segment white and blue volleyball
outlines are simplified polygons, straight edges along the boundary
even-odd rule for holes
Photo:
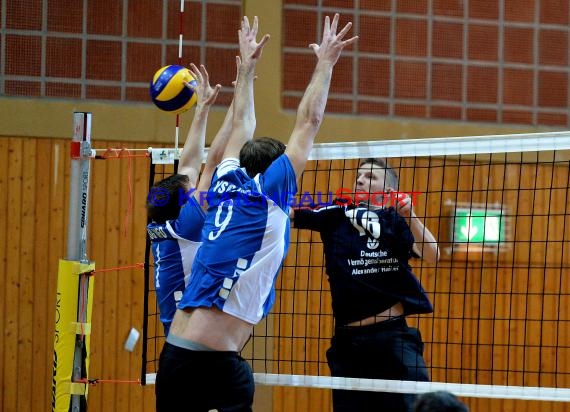
[[[193,77],[188,69],[179,65],[169,65],[161,68],[155,73],[150,85],[150,93],[153,103],[161,110],[175,114],[181,113],[191,108],[197,102],[197,96],[192,90],[185,86],[184,82],[189,83],[196,87],[196,81]]]

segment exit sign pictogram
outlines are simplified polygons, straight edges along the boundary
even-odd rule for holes
[[[453,242],[458,243],[483,244],[497,244],[504,241],[504,218],[501,209],[490,209],[456,208],[453,220]]]

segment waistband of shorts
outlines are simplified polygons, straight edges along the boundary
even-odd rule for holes
[[[400,315],[383,321],[368,325],[362,326],[335,326],[335,334],[340,335],[346,335],[357,334],[382,331],[393,330],[402,327],[407,327],[406,317],[404,315]]]
[[[186,357],[202,357],[221,358],[226,357],[231,358],[239,356],[238,352],[234,351],[222,351],[208,350],[204,351],[202,350],[198,350],[188,349],[166,341],[164,344],[164,348],[173,353]]]
[[[214,351],[214,350],[198,342],[188,339],[183,338],[170,334],[166,337],[166,342],[178,347],[194,351]]]

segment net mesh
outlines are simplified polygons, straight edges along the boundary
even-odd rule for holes
[[[338,195],[352,190],[359,159],[382,155],[398,173],[400,180],[399,192],[414,193],[414,211],[436,237],[441,251],[441,259],[433,265],[417,259],[411,261],[413,271],[424,287],[434,307],[433,314],[408,317],[408,323],[420,329],[425,345],[424,354],[432,382],[428,383],[331,378],[325,356],[334,328],[328,282],[324,266],[323,248],[318,233],[292,229],[290,249],[277,282],[277,299],[269,316],[257,326],[242,355],[251,362],[258,384],[414,392],[444,388],[468,396],[570,401],[570,348],[568,334],[570,319],[570,284],[564,276],[570,255],[566,252],[570,238],[570,217],[568,211],[570,168],[570,136],[567,132],[542,134],[331,144],[317,145],[301,179],[295,205],[302,206],[330,203]],[[152,383],[162,342],[150,277],[147,315],[146,356],[143,366],[146,383]]]

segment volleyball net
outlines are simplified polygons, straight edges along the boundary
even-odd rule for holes
[[[420,329],[425,345],[424,354],[432,382],[404,382],[331,377],[325,356],[334,328],[329,287],[324,265],[323,247],[318,233],[292,228],[290,248],[277,282],[277,298],[270,315],[258,325],[242,354],[251,364],[257,384],[416,393],[444,389],[461,396],[492,398],[570,401],[570,282],[565,274],[570,262],[570,213],[568,209],[570,173],[570,132],[327,144],[316,145],[301,180],[293,206],[325,205],[352,192],[360,158],[384,157],[400,177],[399,192],[412,196],[415,213],[436,238],[441,252],[441,259],[433,265],[416,258],[411,261],[413,271],[424,287],[434,307],[434,313],[408,317],[408,323]],[[149,260],[146,282],[144,344],[141,380],[148,385],[153,383],[164,338],[158,315],[152,276],[152,264]],[[173,165],[151,165],[151,183],[173,172]],[[374,259],[363,258],[358,270],[374,270]]]

